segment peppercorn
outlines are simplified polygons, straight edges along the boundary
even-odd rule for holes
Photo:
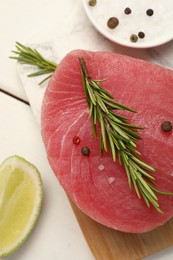
[[[152,16],[154,13],[155,12],[151,9],[148,9],[146,12],[146,13],[148,16]]]
[[[172,123],[169,121],[164,121],[163,123],[162,121],[161,128],[164,132],[170,132],[172,129]]]
[[[128,6],[126,9],[125,7],[124,13],[128,15],[129,14],[132,12],[130,8]]]
[[[89,0],[88,2],[89,6],[95,6],[97,2],[96,0]]]
[[[112,18],[109,18],[108,22],[107,20],[107,25],[110,29],[114,29],[118,26],[119,22],[118,18],[114,17],[110,17]]]
[[[145,37],[145,33],[140,31],[138,34],[138,37],[142,39]]]
[[[138,38],[139,37],[135,34],[133,34],[130,36],[130,40],[133,42],[137,42]]]
[[[74,144],[78,145],[80,142],[80,138],[78,136],[74,136],[73,141]]]
[[[86,146],[84,147],[82,147],[81,152],[84,156],[89,156],[90,154],[90,149]]]

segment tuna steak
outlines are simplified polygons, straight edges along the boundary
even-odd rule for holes
[[[156,172],[154,176],[159,190],[173,192],[173,135],[172,131],[166,133],[161,130],[161,123],[168,120],[173,122],[173,72],[147,62],[120,55],[107,52],[94,52],[77,50],[70,53],[62,60],[50,81],[47,88],[43,102],[42,111],[42,134],[49,162],[54,172],[65,191],[82,211],[96,221],[114,229],[127,232],[138,233],[149,231],[163,224],[173,216],[173,197],[170,196],[158,195],[158,199],[161,209],[165,212],[162,214],[157,212],[153,206],[148,208],[142,198],[138,199],[134,190],[130,190],[124,168],[117,162],[113,162],[109,152],[104,152],[103,157],[100,157],[100,151],[99,138],[94,140],[92,129],[91,121],[88,108],[84,94],[78,57],[83,56],[86,62],[88,71],[90,75],[93,79],[108,79],[101,83],[103,87],[113,94],[115,100],[135,109],[138,113],[125,112],[125,116],[129,118],[130,123],[142,126],[146,129],[139,131],[142,138],[138,142],[138,149],[141,153],[144,161],[155,168]],[[86,146],[90,148],[90,156],[82,156],[81,149]],[[77,143],[73,140],[77,137]]]

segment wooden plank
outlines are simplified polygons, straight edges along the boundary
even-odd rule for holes
[[[91,250],[97,260],[139,260],[145,257],[167,248],[173,245],[173,219],[168,222],[164,225],[152,231],[142,234],[134,234],[126,233],[114,230],[106,227],[94,221],[87,216],[70,201],[72,207],[82,231]]]

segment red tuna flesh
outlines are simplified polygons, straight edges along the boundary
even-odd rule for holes
[[[117,162],[113,162],[109,152],[104,152],[103,157],[100,157],[100,153],[99,138],[94,140],[89,112],[84,93],[82,82],[79,62],[78,57],[83,56],[85,60],[89,74],[93,79],[108,79],[100,84],[114,96],[115,100],[135,109],[138,113],[124,112],[131,124],[143,126],[145,130],[140,130],[140,134],[142,139],[137,142],[137,148],[141,152],[143,160],[156,169],[154,176],[159,190],[173,192],[173,135],[172,131],[168,133],[163,132],[160,126],[163,121],[173,121],[173,72],[147,62],[120,55],[107,52],[92,52],[80,50],[76,50],[68,54],[60,63],[48,85],[43,102],[42,111],[42,134],[49,162],[60,183],[66,192],[80,209],[94,220],[107,226],[121,231],[139,233],[149,231],[163,224],[173,216],[173,197],[170,196],[158,195],[159,204],[164,213],[158,213],[152,205],[149,209],[142,199],[138,199],[134,189],[130,190],[128,184],[127,177],[124,168]],[[81,149],[86,146],[90,148],[90,156],[82,156]],[[78,144],[74,144],[74,138],[78,138]]]

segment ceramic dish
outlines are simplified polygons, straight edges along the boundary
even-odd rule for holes
[[[147,48],[157,46],[165,43],[173,39],[173,32],[172,28],[173,18],[173,0],[168,0],[163,2],[163,0],[147,0],[143,1],[135,0],[128,0],[124,1],[120,0],[97,0],[95,5],[89,4],[90,0],[82,0],[83,2],[84,8],[91,22],[97,30],[107,38],[112,41],[119,44],[130,47],[139,48]],[[109,24],[108,26],[108,21],[111,17],[113,21],[111,25],[111,29]]]

